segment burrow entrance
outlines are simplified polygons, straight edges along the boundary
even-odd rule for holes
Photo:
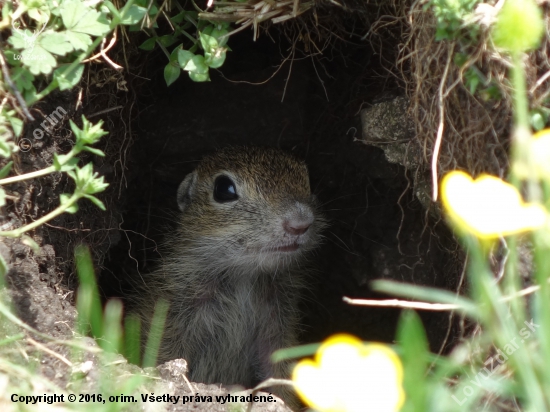
[[[335,41],[321,54],[298,52],[285,61],[293,46],[282,36],[275,40],[266,34],[254,42],[246,31],[231,39],[232,49],[222,69],[211,72],[212,82],[195,84],[184,75],[167,89],[162,74],[166,58],[160,53],[152,52],[142,76],[150,79],[140,91],[136,105],[138,109],[132,127],[135,137],[126,163],[124,204],[120,240],[107,251],[99,279],[105,297],[126,296],[128,276],[137,276],[152,269],[162,256],[164,235],[175,228],[178,213],[175,196],[178,185],[204,154],[228,145],[250,145],[273,146],[294,152],[308,162],[312,185],[331,224],[322,247],[315,255],[315,270],[304,298],[302,343],[317,342],[336,332],[349,332],[365,340],[392,342],[400,310],[349,306],[341,300],[343,296],[359,298],[388,298],[370,291],[368,281],[376,279],[388,279],[455,290],[460,276],[455,243],[443,222],[436,219],[418,201],[412,188],[413,172],[387,161],[382,150],[361,143],[360,109],[404,94],[395,78],[385,73],[380,62],[381,57],[366,41]],[[448,313],[421,313],[432,349],[437,352],[444,345],[452,345],[455,332],[449,333],[450,322]]]

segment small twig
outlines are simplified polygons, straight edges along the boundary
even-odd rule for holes
[[[88,120],[89,119],[96,116],[110,112],[116,110],[120,109],[124,107],[123,105],[118,105],[120,106],[117,106],[99,111],[89,115],[87,115]]]
[[[534,86],[530,89],[529,93],[532,94],[533,94],[535,90],[545,82],[550,76],[550,71],[548,71],[542,76],[538,79]]]
[[[48,348],[40,343],[29,337],[27,337],[27,341],[36,347],[45,352],[55,357],[63,362],[67,365],[72,368],[73,364],[63,356]]]
[[[27,119],[34,122],[35,118],[31,114],[28,109],[24,100],[19,91],[13,82],[10,76],[5,59],[3,52],[0,49],[0,63],[2,71],[3,76],[6,82],[12,91],[20,106]]]
[[[112,48],[115,43],[116,39],[116,32],[117,31],[113,32],[113,37],[110,42],[108,46],[104,50],[104,52],[108,51]],[[102,55],[101,52],[100,52],[82,61],[82,63],[85,63],[90,61],[99,59]],[[102,41],[102,44],[104,44],[105,40],[104,38]]]
[[[105,49],[104,46],[106,41],[106,37],[102,40],[101,45],[100,52],[93,56],[87,59],[82,62],[83,63],[98,59],[99,57],[103,57],[104,60],[108,63],[116,70],[124,69],[123,67],[113,62],[105,53],[112,48],[116,42],[117,38],[117,30],[113,31],[113,36],[108,46]]]
[[[193,392],[194,394],[195,390],[193,387],[185,374],[184,372],[182,375],[182,376],[188,386],[191,391],[192,394]]]
[[[172,31],[174,32],[175,30],[174,26],[171,21],[169,16],[167,15],[165,11],[162,11],[162,15],[164,16]]]
[[[414,309],[434,311],[440,311],[457,310],[462,309],[462,306],[454,304],[433,303],[409,301],[395,299],[381,300],[359,299],[354,299],[344,296],[342,301],[354,305],[378,307],[390,307]],[[498,301],[505,302],[534,293],[540,289],[540,285],[534,285],[510,295],[503,297]]]
[[[156,39],[156,42],[167,57],[170,62],[170,54],[164,45],[159,41],[156,31],[153,29],[151,29],[151,31]]]
[[[294,18],[297,17],[298,13],[299,5],[299,0],[294,0],[293,8],[292,11],[292,15]]]
[[[439,95],[439,113],[440,117],[436,140],[435,142],[431,165],[432,173],[432,183],[433,187],[432,200],[437,202],[438,194],[438,178],[437,165],[442,138],[443,137],[444,125],[445,108],[443,96],[443,89],[446,81],[454,50],[454,45],[449,50],[448,57],[443,76],[441,80],[438,93]]]
[[[343,301],[350,304],[366,306],[389,307],[416,309],[434,311],[441,311],[456,310],[462,307],[459,305],[451,304],[433,303],[421,302],[407,301],[395,299],[381,300],[359,299],[352,299],[347,297],[343,297]]]
[[[119,70],[123,69],[123,66],[121,66],[115,63],[107,56],[106,52],[103,47],[105,39],[104,40],[101,46],[100,53],[104,60],[112,66],[115,70]]]

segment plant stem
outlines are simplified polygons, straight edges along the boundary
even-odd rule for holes
[[[3,179],[0,179],[0,186],[26,180],[43,176],[52,173],[56,171],[54,166],[50,166],[48,167],[34,172],[23,174],[24,175],[15,176]]]
[[[57,171],[54,165],[48,167],[34,172],[26,173],[22,175],[9,177],[10,178],[0,179],[0,186],[30,179],[43,176]],[[77,144],[65,155],[59,156],[58,159],[61,166],[63,166],[68,163],[71,159],[77,155],[83,150],[82,147]],[[61,172],[62,170],[58,170]]]
[[[79,192],[75,192],[68,200],[65,204],[59,206],[55,209],[46,215],[39,219],[27,225],[11,231],[0,231],[0,236],[9,237],[13,238],[20,237],[24,233],[35,228],[56,217],[62,214],[82,197],[82,194]]]
[[[522,59],[522,53],[514,53],[512,57],[513,64],[511,69],[511,73],[513,89],[513,97],[515,108],[514,112],[515,128],[521,128],[529,130],[529,115],[526,82]]]

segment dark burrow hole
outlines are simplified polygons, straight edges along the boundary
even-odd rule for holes
[[[253,43],[250,33],[244,32],[231,39],[232,48],[222,69],[211,71],[212,82],[193,84],[184,73],[171,87],[166,87],[163,77],[165,58],[161,53],[150,53],[145,76],[151,79],[140,92],[138,101],[139,113],[132,127],[138,137],[132,146],[126,173],[127,189],[121,241],[109,250],[100,278],[104,297],[123,296],[128,292],[128,277],[134,277],[153,269],[162,255],[164,234],[174,230],[177,219],[176,191],[179,184],[203,155],[225,146],[246,144],[279,147],[293,152],[305,159],[309,167],[312,185],[331,224],[324,243],[313,258],[315,270],[304,298],[301,343],[317,342],[336,332],[349,332],[365,340],[390,342],[394,340],[400,309],[353,307],[342,301],[342,297],[385,299],[389,296],[371,292],[369,280],[386,279],[455,290],[460,273],[455,264],[456,245],[442,221],[438,222],[421,206],[412,189],[412,172],[386,161],[383,151],[361,143],[360,110],[381,100],[403,94],[396,82],[381,69],[378,56],[367,43],[336,42],[321,55],[311,57],[297,52],[294,60],[277,69],[292,46],[283,38],[274,41],[266,34]],[[432,350],[438,351],[443,343],[450,347],[456,334],[452,329],[449,335],[449,313],[421,313]]]

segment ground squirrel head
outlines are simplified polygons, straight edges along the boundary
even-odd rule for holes
[[[318,211],[316,198],[311,193],[307,168],[305,163],[280,150],[270,148],[248,147],[229,147],[204,158],[195,170],[186,177],[179,187],[177,197],[179,207],[183,213],[180,219],[180,239],[188,245],[187,249],[196,256],[202,256],[203,262],[214,270],[249,269],[281,269],[301,260],[306,252],[317,246],[320,240],[320,232],[326,224]]]

